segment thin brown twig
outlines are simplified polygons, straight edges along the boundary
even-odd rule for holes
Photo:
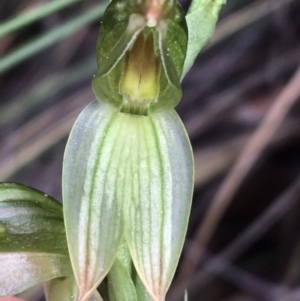
[[[234,13],[228,16],[228,17],[221,21],[214,34],[206,50],[214,45],[219,43],[238,31],[272,13],[277,10],[283,6],[295,1],[295,0],[266,0],[262,1],[257,1]]]
[[[182,265],[178,279],[182,281],[189,278],[193,274],[198,262],[200,261],[199,246],[203,249],[207,244],[234,195],[263,151],[269,144],[272,138],[285,118],[290,109],[296,102],[300,94],[300,68],[298,68],[293,77],[274,102],[266,116],[259,127],[252,136],[244,148],[241,154],[221,186],[212,202],[208,212],[204,220],[196,232],[193,246],[187,251],[185,260]]]
[[[281,218],[299,202],[300,186],[300,174],[294,181],[273,203],[236,238],[223,250],[217,255],[207,261],[203,267],[193,278],[188,289],[192,292],[196,290],[198,291],[210,283],[214,276],[226,272],[226,278],[231,276],[231,263],[235,260],[243,253],[266,232]],[[179,285],[173,293],[174,296],[179,296],[184,289],[187,289],[187,281]],[[268,293],[268,297],[264,292],[266,300],[272,300],[279,294],[278,289]],[[180,300],[182,299],[174,297],[172,300]],[[203,251],[206,256],[207,252]]]
[[[264,73],[260,69],[249,75],[240,81],[234,86],[222,91],[215,95],[209,98],[207,102],[209,105],[199,112],[197,111],[195,115],[190,116],[184,123],[189,135],[190,139],[192,139],[196,137],[218,119],[222,117],[226,112],[230,112],[247,100],[244,95],[249,91],[260,85],[260,83],[265,82],[267,77],[277,78],[280,74],[286,70],[290,70],[295,66],[295,62],[298,62],[300,47],[289,51],[277,57],[276,58],[276,64],[271,64],[264,67]]]
[[[0,159],[0,181],[6,180],[14,174],[18,170],[36,157],[68,135],[69,132],[76,118],[83,108],[84,104],[81,104],[76,100],[88,99],[93,100],[93,95],[89,88],[71,96],[62,101],[59,105],[53,108],[53,114],[49,113],[49,111],[36,118],[33,123],[31,122],[24,128],[21,134],[17,132],[11,136],[7,143],[14,148],[10,147],[10,152],[5,151],[10,155],[3,155],[3,159]],[[56,112],[62,103],[67,103],[71,101],[75,102],[81,105],[79,105],[74,107],[68,114],[61,116],[59,120],[54,121],[57,116]],[[43,123],[46,115],[51,116],[47,120],[46,124]],[[43,130],[42,136],[40,133],[42,128]],[[18,137],[24,138],[19,140]],[[18,147],[18,145],[22,145],[22,147]]]
[[[226,171],[231,168],[246,142],[253,133],[246,133],[227,141],[217,146],[202,148],[198,148],[194,149],[195,175],[195,186],[199,188]],[[299,123],[298,120],[290,120],[285,122],[283,126],[277,132],[276,137],[274,135],[270,144],[273,147],[279,146],[292,139],[299,139],[300,132],[298,127]]]
[[[207,258],[209,263],[215,262],[218,267],[218,271],[223,270],[222,274],[218,275],[227,282],[228,282],[239,288],[241,290],[247,293],[247,295],[252,296],[261,301],[268,301],[272,300],[273,296],[273,292],[276,291],[277,287],[276,285],[244,270],[240,268],[235,266],[229,261],[228,261],[222,257],[209,255]],[[200,289],[197,284],[199,275],[197,274],[201,274],[205,277],[201,279],[211,278],[213,277],[207,277],[208,272],[204,273],[200,272],[196,274],[195,282],[193,280],[194,288],[189,290],[190,294],[188,295],[191,297],[197,293]],[[182,300],[182,298],[178,298],[178,300]]]
[[[300,272],[300,242],[299,237],[298,239],[295,250],[294,250],[289,263],[287,269],[283,278],[281,290],[279,290],[274,299],[274,301],[290,301],[292,300],[288,297],[298,284],[299,286]]]

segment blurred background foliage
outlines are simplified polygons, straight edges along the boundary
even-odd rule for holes
[[[223,10],[212,42],[203,51],[183,82],[184,96],[177,109],[185,124],[193,145],[195,156],[196,174],[194,199],[187,239],[176,277],[169,295],[169,301],[181,301],[184,288],[188,290],[191,301],[274,301],[300,300],[300,94],[300,0],[229,0]],[[0,181],[20,182],[38,189],[61,200],[61,170],[64,148],[69,131],[77,115],[94,97],[90,85],[92,77],[96,70],[96,40],[102,13],[107,3],[96,0],[26,0],[1,0],[0,5]],[[42,290],[38,288],[22,296],[30,300],[42,300]],[[188,9],[189,1],[182,1],[183,8]]]

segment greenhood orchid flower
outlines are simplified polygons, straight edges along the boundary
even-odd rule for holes
[[[66,150],[65,157],[73,160],[64,160],[63,177],[63,195],[66,230],[72,265],[80,293],[80,300],[86,300],[104,278],[112,266],[123,236],[127,244],[137,273],[153,300],[162,301],[172,280],[183,244],[186,231],[191,202],[193,186],[193,159],[190,144],[183,125],[173,108],[181,98],[180,78],[187,46],[186,26],[183,12],[176,2],[133,1],[115,0],[108,6],[99,35],[98,57],[99,71],[93,81],[93,88],[98,101],[91,104],[83,111],[74,126]]]
[[[70,134],[64,157],[63,170],[63,207],[55,200],[33,189],[16,184],[0,184],[0,258],[3,263],[0,267],[0,296],[15,294],[44,281],[47,300],[80,301],[103,300],[98,291],[109,301],[164,301],[175,271],[183,245],[191,206],[194,172],[191,146],[183,124],[174,109],[182,95],[180,81],[191,66],[198,52],[210,36],[215,25],[223,1],[194,0],[186,17],[179,4],[174,0],[113,0],[105,12],[97,44],[98,71],[91,83],[97,100],[88,105],[77,119]],[[203,33],[198,34],[198,28],[204,27]]]
[[[156,110],[160,108],[174,108],[179,101],[182,95],[180,84],[180,79],[187,49],[187,28],[183,11],[177,2],[168,0],[164,1],[157,0],[153,1],[134,1],[115,0],[110,3],[103,17],[103,23],[100,30],[97,47],[98,72],[92,83],[93,89],[99,102],[105,101],[113,104],[125,112],[147,115],[148,110]]]

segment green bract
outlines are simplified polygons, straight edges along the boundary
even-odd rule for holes
[[[217,22],[220,10],[224,4],[225,4],[226,0],[193,0],[190,6],[186,16],[186,20],[188,28],[188,45],[187,52],[182,74],[182,79],[191,67],[193,65],[194,61],[201,50],[207,43],[211,37],[215,28],[216,22]]]

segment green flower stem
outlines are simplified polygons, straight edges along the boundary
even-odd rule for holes
[[[138,274],[136,274],[135,284],[138,301],[152,301],[152,299],[147,291]]]
[[[38,53],[57,42],[62,40],[71,35],[86,25],[94,21],[99,19],[102,15],[108,3],[101,4],[93,6],[93,7],[79,16],[52,30],[48,33],[44,34],[22,46],[11,53],[1,58],[0,63],[0,74],[1,74],[27,59]]]
[[[118,258],[116,258],[107,278],[108,279],[109,301],[138,301],[136,293],[134,284],[131,278],[131,275],[126,268],[121,262]]]
[[[83,0],[58,0],[56,1],[52,1],[40,6],[35,7],[23,13],[22,14],[0,24],[0,38],[26,26],[49,15],[54,13],[73,4]]]

